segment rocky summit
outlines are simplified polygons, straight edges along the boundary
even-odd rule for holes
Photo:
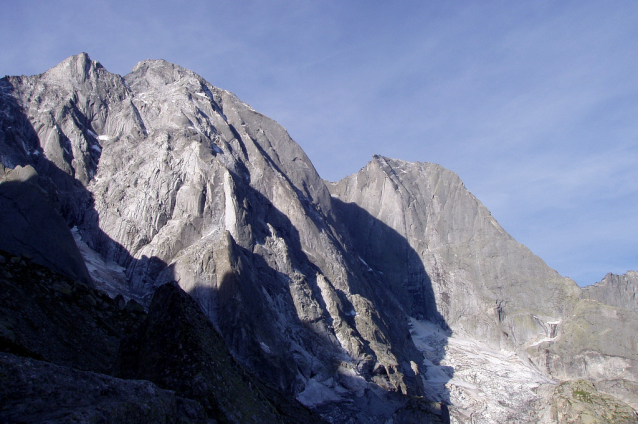
[[[161,60],[142,61],[125,77],[111,73],[82,53],[39,75],[0,79],[0,259],[2,291],[0,309],[0,418],[7,422],[217,422],[221,423],[310,422],[390,424],[411,423],[541,423],[638,422],[638,321],[636,272],[607,276],[599,284],[583,289],[560,275],[507,233],[453,172],[432,163],[410,163],[377,155],[359,172],[335,183],[321,180],[308,157],[279,124],[188,70]]]

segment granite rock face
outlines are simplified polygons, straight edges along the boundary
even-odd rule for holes
[[[300,147],[273,121],[254,111],[230,93],[212,86],[193,72],[163,61],[143,61],[125,78],[110,73],[83,54],[70,58],[43,74],[31,77],[5,77],[0,83],[4,117],[1,161],[8,167],[32,165],[69,227],[76,226],[83,242],[106,261],[125,268],[129,286],[121,289],[149,299],[155,287],[174,280],[197,299],[238,360],[278,390],[322,411],[326,415],[364,422],[384,422],[408,404],[408,396],[423,396],[427,389],[421,377],[422,355],[410,340],[407,315],[389,288],[377,285],[379,278],[370,279],[368,268],[349,249],[350,244],[334,212],[329,191]],[[358,405],[368,403],[386,405],[369,415]],[[438,419],[427,407],[423,419]]]
[[[346,224],[357,251],[374,272],[384,275],[411,316],[437,322],[444,321],[451,329],[452,337],[447,339],[447,347],[433,331],[428,335],[415,330],[412,335],[420,341],[422,350],[427,353],[427,346],[445,349],[441,364],[456,370],[447,387],[451,389],[452,402],[458,406],[456,420],[462,422],[473,419],[496,422],[538,422],[545,397],[553,396],[550,387],[560,380],[585,379],[595,381],[598,388],[636,407],[637,356],[636,331],[638,324],[633,303],[636,291],[632,273],[619,277],[609,276],[602,282],[583,291],[572,281],[562,277],[505,232],[487,210],[463,185],[457,175],[434,164],[408,162],[377,156],[356,174],[329,185],[340,220]],[[393,244],[385,234],[389,227],[399,236]],[[435,303],[436,310],[417,309]],[[423,301],[434,297],[435,302]]]
[[[342,213],[341,219],[346,221],[356,245],[367,263],[375,264],[394,286],[406,288],[404,305],[415,299],[417,305],[435,305],[443,318],[456,334],[468,336],[497,348],[518,350],[552,335],[557,323],[570,312],[581,291],[574,282],[562,277],[505,232],[487,210],[463,185],[457,175],[435,164],[406,162],[377,156],[358,173],[329,186]],[[379,233],[379,221],[396,232],[415,254],[411,257],[396,249],[387,249],[398,254],[396,260],[386,261],[379,260],[386,254],[383,235]],[[412,305],[411,315],[430,317],[435,312],[415,309]],[[414,279],[414,269],[419,267],[425,275]],[[420,286],[410,287],[420,280]]]
[[[455,174],[435,164],[406,162],[377,156],[358,173],[334,184],[322,180],[303,151],[277,123],[188,70],[161,60],[142,61],[125,77],[110,73],[83,53],[37,76],[0,79],[0,160],[7,169],[35,169],[40,189],[74,234],[96,285],[148,304],[156,288],[174,281],[196,300],[237,361],[265,382],[261,393],[294,398],[332,422],[357,423],[414,422],[536,422],[549,405],[548,400],[559,381],[581,378],[596,381],[597,388],[631,403],[636,376],[634,336],[630,333],[636,311],[627,283],[601,283],[599,288],[583,291],[572,281],[562,277],[505,232]],[[592,355],[596,356],[602,375],[590,366]],[[152,369],[143,377],[162,382]],[[621,301],[608,292],[627,291]],[[584,319],[593,331],[581,331]],[[33,235],[26,244],[38,244]]]

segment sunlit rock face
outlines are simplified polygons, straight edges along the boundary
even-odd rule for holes
[[[597,330],[611,341],[624,335],[619,322],[634,319],[635,309],[605,300],[605,294],[587,295],[510,237],[453,173],[435,164],[406,162],[377,156],[358,173],[334,184],[322,180],[303,151],[276,122],[260,114],[228,92],[215,87],[191,71],[160,60],[142,61],[125,77],[107,71],[83,53],[70,58],[45,73],[30,77],[6,77],[0,81],[2,117],[0,159],[6,168],[31,166],[38,173],[38,184],[73,232],[96,285],[108,291],[147,302],[157,286],[175,281],[199,303],[238,361],[280,392],[297,399],[334,423],[438,422],[447,420],[447,403],[453,422],[538,422],[559,379],[595,378],[583,360],[566,361],[587,346],[607,361],[635,360],[636,345],[590,344],[590,337],[574,337],[575,317],[595,314],[600,323]],[[629,390],[638,373],[630,361],[599,379],[600,389],[630,401]],[[613,308],[621,310],[614,319],[604,320]]]
[[[360,256],[393,286],[403,288],[402,303],[412,317],[424,317],[435,322],[444,322],[451,328],[451,337],[442,339],[433,330],[425,337],[423,327],[413,326],[413,337],[426,355],[443,347],[445,352],[435,355],[434,366],[451,377],[447,385],[459,421],[474,419],[485,422],[537,421],[545,416],[552,385],[564,380],[589,379],[603,392],[616,396],[634,407],[638,407],[638,315],[636,311],[636,271],[622,276],[608,275],[602,282],[582,290],[571,280],[562,277],[505,232],[487,210],[463,185],[457,175],[435,164],[414,163],[377,156],[358,173],[328,185]],[[391,238],[383,234],[389,227],[401,242],[392,245]],[[422,275],[423,285],[415,287],[415,275]],[[436,305],[432,310],[419,309],[424,305]],[[435,302],[422,301],[434,295]],[[410,246],[401,251],[400,244]],[[429,380],[436,386],[435,377]]]
[[[471,336],[496,348],[518,349],[535,340],[551,336],[552,325],[568,312],[580,292],[575,283],[562,277],[505,232],[487,210],[465,187],[457,175],[435,164],[413,163],[378,156],[358,173],[329,186],[344,211],[355,205],[369,215],[372,219],[363,219],[355,213],[344,213],[342,218],[353,230],[353,237],[368,263],[377,263],[398,287],[412,281],[415,271],[424,274],[422,279],[431,281],[431,288],[425,293],[419,292],[420,287],[407,287],[413,302],[411,315],[430,316],[436,312],[422,309],[424,305],[434,305],[455,333]],[[382,222],[398,234],[416,255],[403,262],[380,261],[385,254],[385,237],[380,237],[377,221]],[[436,303],[426,299],[434,293]]]

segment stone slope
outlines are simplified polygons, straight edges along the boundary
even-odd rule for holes
[[[638,416],[633,409],[611,397],[599,393],[591,382],[580,380],[564,383],[558,386],[553,394],[552,405],[548,419],[560,424],[577,423],[638,423]]]
[[[113,299],[102,292],[31,261],[27,258],[0,251],[0,351],[26,356],[78,369],[109,374],[115,363],[121,341],[141,324],[145,310],[135,301],[125,302],[121,296]]]
[[[152,381],[162,388],[175,390],[178,395],[198,401],[210,415],[221,422],[244,423],[273,423],[296,422],[319,423],[323,422],[298,404],[289,406],[288,411],[294,411],[295,415],[287,417],[278,413],[276,407],[260,391],[258,382],[251,378],[230,355],[223,341],[197,303],[173,282],[157,288],[146,319],[137,332],[121,344],[115,374],[130,379]]]
[[[161,389],[148,381],[138,380],[122,380],[102,374],[79,370],[29,358],[25,358],[5,353],[0,353],[0,372],[4,381],[0,388],[0,419],[4,423],[38,424],[43,423],[57,424],[72,423],[137,424],[155,423],[162,424],[210,424],[214,422],[206,417],[202,407],[194,401],[176,396],[174,392]]]
[[[102,422],[115,423],[178,422],[261,423],[324,422],[294,400],[260,388],[266,387],[232,358],[225,344],[194,300],[173,283],[162,286],[155,292],[149,314],[134,300],[125,301],[120,294],[112,299],[106,293],[65,277],[46,267],[38,265],[25,258],[0,251],[0,353],[0,373],[3,379],[0,394],[0,421],[5,422]]]

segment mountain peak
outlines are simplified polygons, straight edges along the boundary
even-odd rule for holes
[[[148,59],[139,62],[135,65],[130,74],[125,77],[128,79],[133,75],[147,78],[155,84],[162,85],[169,85],[180,81],[186,78],[198,83],[205,83],[204,79],[199,75],[192,71],[175,64],[162,59]]]
[[[103,70],[105,68],[97,61],[92,61],[87,53],[82,52],[82,53],[69,57],[45,73],[46,76],[61,80],[66,79],[76,80],[80,82],[83,82],[95,75],[99,70]]]

